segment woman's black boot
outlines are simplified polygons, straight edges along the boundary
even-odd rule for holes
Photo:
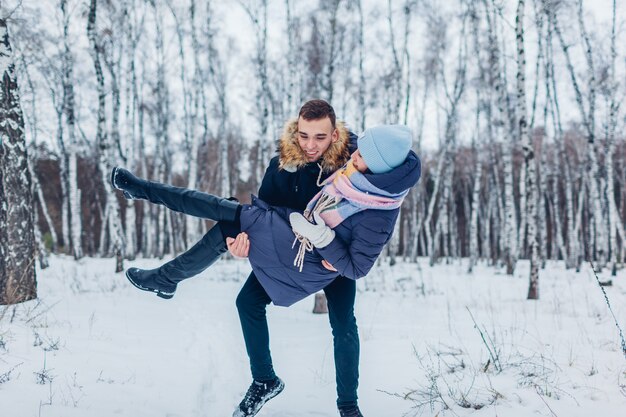
[[[110,181],[113,188],[122,190],[124,195],[128,199],[149,199],[146,192],[149,182],[137,177],[127,170],[119,167],[114,167],[111,172]]]
[[[160,267],[155,269],[147,270],[136,268],[129,268],[125,275],[133,285],[141,290],[155,292],[159,297],[167,299],[172,298],[180,281],[194,276],[202,272],[218,260],[228,249],[219,226],[217,224],[207,232],[201,240],[188,250]]]
[[[114,167],[111,174],[111,182],[114,188],[122,190],[127,198],[134,199],[145,199],[153,203],[163,205],[172,210],[197,217],[218,221],[225,221],[232,222],[237,220],[241,205],[236,202],[207,193],[195,190],[144,180],[135,176],[124,168]]]

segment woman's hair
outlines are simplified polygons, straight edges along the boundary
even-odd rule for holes
[[[324,100],[319,99],[315,99],[306,102],[301,108],[299,113],[299,117],[301,117],[305,120],[317,120],[329,117],[333,128],[335,128],[336,118],[335,112],[333,108],[329,103]]]

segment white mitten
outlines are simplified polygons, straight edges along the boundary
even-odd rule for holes
[[[335,236],[335,232],[325,224],[323,220],[318,213],[314,213],[314,217],[316,224],[311,223],[301,214],[296,212],[292,212],[289,217],[292,228],[293,231],[306,238],[317,248],[322,248],[331,243]]]

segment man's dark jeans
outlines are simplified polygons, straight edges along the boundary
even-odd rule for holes
[[[356,281],[343,277],[338,277],[324,289],[328,301],[329,317],[333,336],[337,391],[337,406],[357,405],[358,369],[360,348],[356,320],[354,314],[354,305],[356,293]],[[241,290],[236,301],[248,355],[250,359],[251,370],[253,378],[261,381],[273,379],[276,375],[273,368],[269,345],[269,333],[266,315],[266,307],[271,300],[252,272]]]

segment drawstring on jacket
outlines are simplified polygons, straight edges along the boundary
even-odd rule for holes
[[[322,194],[312,211],[306,210],[302,215],[308,220],[312,222],[314,221],[314,213],[321,214],[323,211],[336,205],[341,201],[341,197],[337,197],[326,194]],[[299,268],[299,272],[302,272],[305,254],[305,252],[312,252],[313,246],[309,239],[295,232],[295,238],[291,248],[295,247],[296,242],[301,242],[296,256],[293,265]]]
[[[321,187],[324,185],[323,182],[320,182],[323,172],[323,170],[322,165],[318,163],[319,164],[317,164],[320,170],[319,171],[318,177],[316,181],[316,185],[319,187]]]
[[[341,197],[336,197],[325,194],[322,194],[312,211],[306,210],[304,211],[303,216],[310,221],[314,221],[314,212],[319,214],[324,210],[333,207],[341,201]],[[296,242],[300,242],[300,245],[294,261],[293,265],[299,268],[299,272],[302,272],[305,254],[307,251],[312,252],[314,247],[307,238],[295,232],[294,231],[295,237],[292,248],[296,246]],[[321,187],[325,184],[321,180],[323,172],[322,166],[318,163],[320,170],[316,183],[317,187]]]

